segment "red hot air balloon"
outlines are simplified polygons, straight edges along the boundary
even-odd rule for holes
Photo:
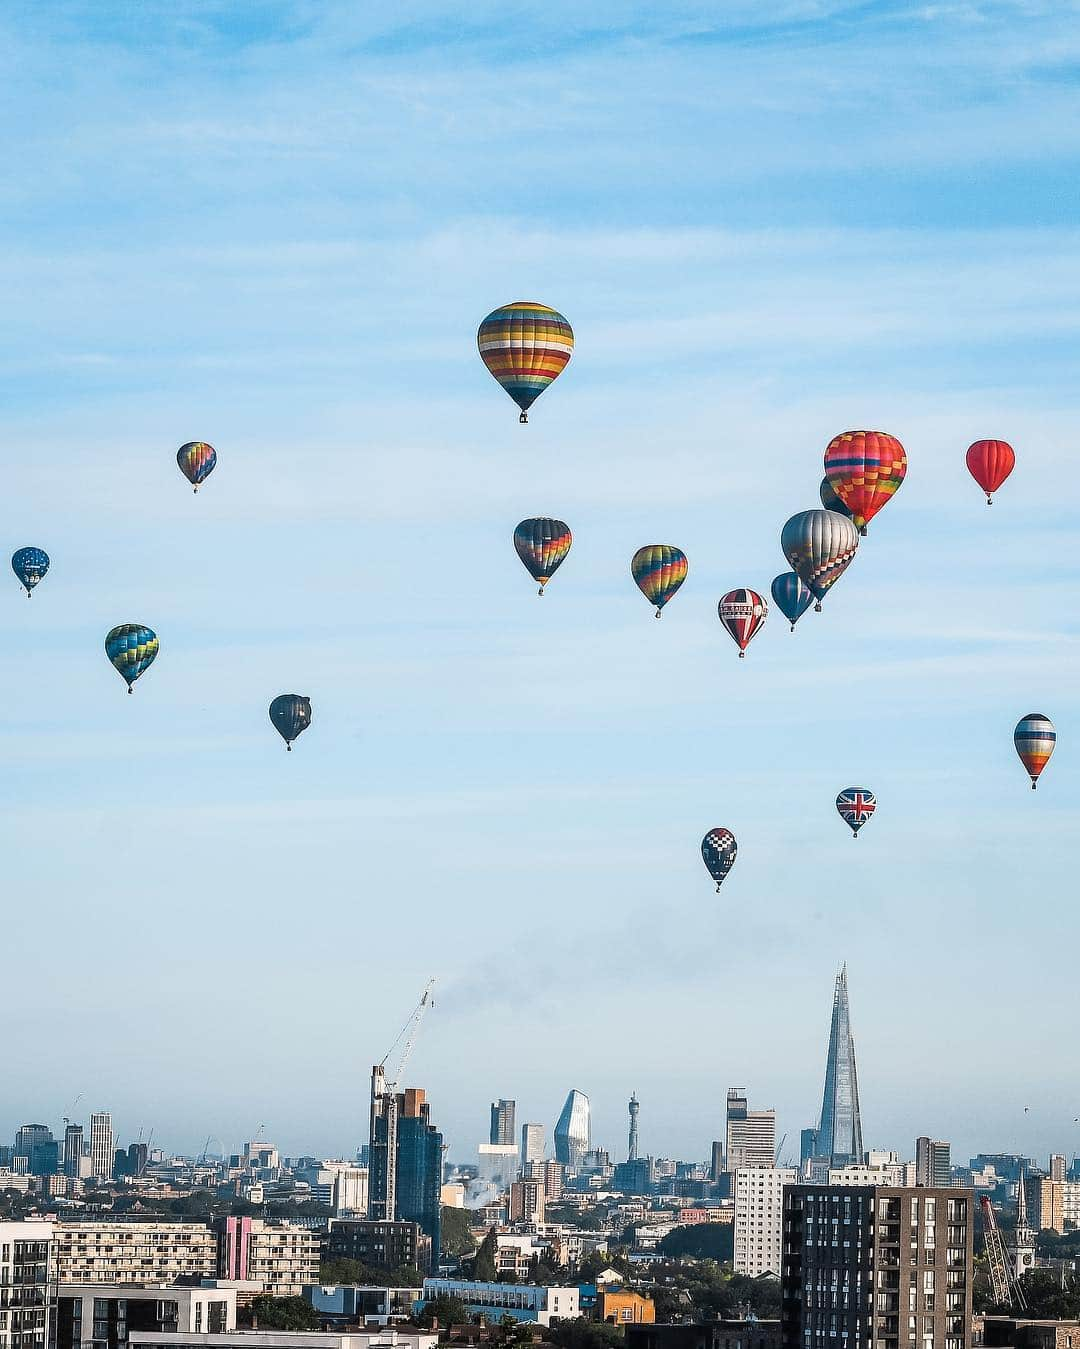
[[[1011,473],[1015,465],[1015,453],[1010,444],[1002,440],[987,439],[974,442],[967,450],[966,461],[969,472],[986,494],[988,506],[992,504],[992,493],[998,490]]]
[[[718,603],[718,614],[721,622],[739,647],[739,657],[743,658],[750,642],[764,624],[768,609],[764,598],[752,590],[739,588],[725,594]]]

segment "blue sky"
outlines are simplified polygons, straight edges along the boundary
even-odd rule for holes
[[[956,1149],[1080,1150],[1071,864],[1076,825],[1078,203],[1080,29],[1076,4],[792,4],[772,5],[566,4],[402,5],[383,15],[349,4],[13,4],[0,19],[2,178],[0,376],[8,461],[0,543],[47,547],[54,569],[28,605],[11,577],[4,602],[1,828],[6,868],[3,1134],[30,1118],[58,1121],[76,1094],[113,1112],[124,1140],[153,1123],[163,1145],[197,1150],[211,1131],[233,1148],[260,1123],[287,1151],[351,1152],[365,1131],[367,1077],[432,973],[440,988],[408,1077],[427,1087],[456,1157],[486,1135],[487,1101],[507,1094],[550,1128],[571,1085],[592,1096],[596,1138],[621,1157],[629,1092],[640,1096],[642,1146],[662,1155],[706,1156],[731,1083],[778,1110],[792,1139],[818,1112],[833,973],[847,958],[868,1144],[909,1149],[916,1132],[952,1138]],[[907,444],[910,475],[827,604],[792,636],[775,614],[742,663],[714,616],[717,597],[737,584],[768,590],[786,517],[815,503],[824,445],[838,430],[889,429]],[[475,354],[475,326],[510,298],[536,298],[565,312],[578,334],[574,362],[524,427]],[[542,603],[509,546],[514,524],[536,513],[569,521],[575,547]],[[690,580],[658,624],[629,579],[629,557],[644,542],[676,542],[690,556]],[[103,656],[103,633],[126,619],[153,625],[163,653],[130,699]],[[981,435],[1010,439],[1020,463],[991,511],[964,471],[964,448]],[[1035,795],[1011,750],[1012,725],[1031,709],[1053,717],[1061,742]],[[315,724],[287,758],[265,715],[281,690],[311,695]],[[700,866],[699,838],[720,823],[737,833],[740,858],[719,897]],[[832,801],[851,782],[875,789],[880,812],[853,845]],[[218,446],[219,470],[194,499],[172,458],[193,437]]]

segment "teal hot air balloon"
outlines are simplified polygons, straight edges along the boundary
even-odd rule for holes
[[[781,545],[786,561],[811,592],[816,600],[815,609],[820,612],[822,598],[843,573],[856,554],[860,536],[853,520],[829,510],[810,510],[799,513],[788,520],[782,530]]]
[[[140,623],[125,623],[113,628],[105,637],[105,649],[107,657],[127,684],[129,694],[133,692],[133,684],[155,660],[159,649],[159,640],[153,630]]]
[[[48,554],[38,547],[29,546],[18,549],[13,555],[11,561],[12,570],[26,590],[29,599],[33,590],[49,571],[50,561]]]
[[[771,585],[771,591],[774,602],[788,620],[793,633],[797,621],[813,602],[814,597],[811,591],[792,570],[775,577]]]
[[[312,712],[310,698],[296,694],[281,694],[273,699],[269,707],[269,717],[275,728],[285,741],[287,750],[291,752],[292,742],[311,724]]]

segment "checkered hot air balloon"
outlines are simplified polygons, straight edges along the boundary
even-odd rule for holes
[[[1009,443],[1001,440],[982,440],[972,443],[966,453],[966,464],[971,475],[986,494],[987,505],[992,505],[992,493],[998,490],[1011,473],[1015,465],[1015,452]]]
[[[574,335],[569,321],[554,309],[535,302],[517,301],[494,310],[481,322],[477,336],[479,353],[489,371],[521,409],[519,421],[526,424],[528,410],[536,399],[558,376],[568,363],[574,347]]]
[[[190,442],[181,446],[176,456],[179,469],[193,486],[193,490],[197,493],[199,487],[216,467],[217,457],[215,449],[207,442]]]
[[[666,603],[674,596],[685,580],[688,572],[688,561],[683,551],[673,545],[646,545],[636,551],[631,562],[631,571],[634,581],[648,601],[656,606],[656,617],[659,618]]]
[[[863,787],[850,787],[840,792],[836,799],[836,808],[841,817],[852,830],[853,836],[857,837],[859,829],[870,819],[876,808],[876,799],[873,792]]]
[[[1014,731],[1014,747],[1030,778],[1032,791],[1036,789],[1038,779],[1050,759],[1056,744],[1056,730],[1050,720],[1043,713],[1029,713],[1019,721]]]
[[[701,852],[705,865],[719,892],[722,884],[735,862],[737,853],[736,839],[729,829],[717,827],[709,830],[701,843]]]
[[[113,628],[107,635],[105,641],[106,654],[111,663],[128,685],[128,694],[133,693],[133,683],[146,671],[156,658],[159,648],[159,640],[155,633],[143,624],[127,623]]]
[[[572,543],[572,533],[564,522],[552,518],[538,517],[521,521],[515,529],[513,539],[515,549],[520,559],[535,581],[539,582],[539,595],[543,595],[545,585],[567,556]]]
[[[764,624],[768,610],[767,604],[762,596],[747,588],[739,588],[726,593],[718,603],[718,615],[722,624],[739,647],[739,657],[744,658],[747,647]]]
[[[850,431],[834,437],[825,450],[824,459],[825,471],[832,488],[851,512],[853,521],[864,536],[868,523],[896,492],[906,475],[907,457],[900,441],[887,433],[875,431]]]

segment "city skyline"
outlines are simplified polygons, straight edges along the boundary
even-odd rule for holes
[[[777,1109],[779,1137],[816,1117],[830,980],[847,959],[856,1007],[865,1144],[909,1150],[918,1134],[951,1140],[956,1157],[984,1147],[1073,1154],[1079,1136],[1068,846],[1080,802],[1075,441],[1080,277],[1076,256],[1074,17],[1017,4],[702,6],[526,7],[512,24],[503,5],[478,0],[466,24],[424,4],[421,19],[337,3],[168,4],[35,7],[18,0],[1,14],[10,151],[1,235],[8,319],[0,343],[6,415],[5,547],[46,546],[53,566],[29,602],[8,574],[3,611],[0,844],[8,861],[5,993],[5,1126],[62,1118],[78,1091],[110,1111],[125,1143],[145,1126],[197,1153],[208,1131],[238,1143],[263,1121],[282,1145],[347,1155],[364,1137],[367,1080],[429,973],[441,992],[410,1067],[458,1157],[484,1138],[486,1103],[508,1095],[550,1131],[574,1082],[592,1098],[594,1140],[621,1154],[630,1090],[641,1100],[641,1152],[706,1156],[732,1082]],[[780,573],[783,520],[816,502],[824,447],[839,430],[882,426],[907,445],[910,473],[824,606],[791,633],[774,612],[742,662],[715,617],[718,596]],[[557,306],[575,326],[575,356],[524,427],[477,357],[476,326],[494,306],[521,296]],[[516,521],[540,511],[570,524],[574,548],[540,601],[510,542]],[[634,550],[656,540],[684,549],[690,575],[658,623],[629,576]],[[129,699],[102,651],[103,634],[128,619],[153,625],[162,652]],[[1054,718],[1059,748],[1034,794],[1012,750],[1012,726],[1034,707]],[[990,509],[966,472],[964,448],[983,434],[1013,442],[1018,466]],[[1004,947],[1016,966],[1041,971],[1038,1025],[987,996]],[[312,698],[312,723],[288,755],[265,715],[271,697],[295,688]],[[733,829],[739,854],[719,896],[701,865],[700,838],[714,825]],[[218,468],[196,497],[176,469],[176,447],[199,436],[217,446]],[[855,844],[832,804],[850,782],[874,790],[878,807]],[[917,935],[919,997],[879,973]]]

